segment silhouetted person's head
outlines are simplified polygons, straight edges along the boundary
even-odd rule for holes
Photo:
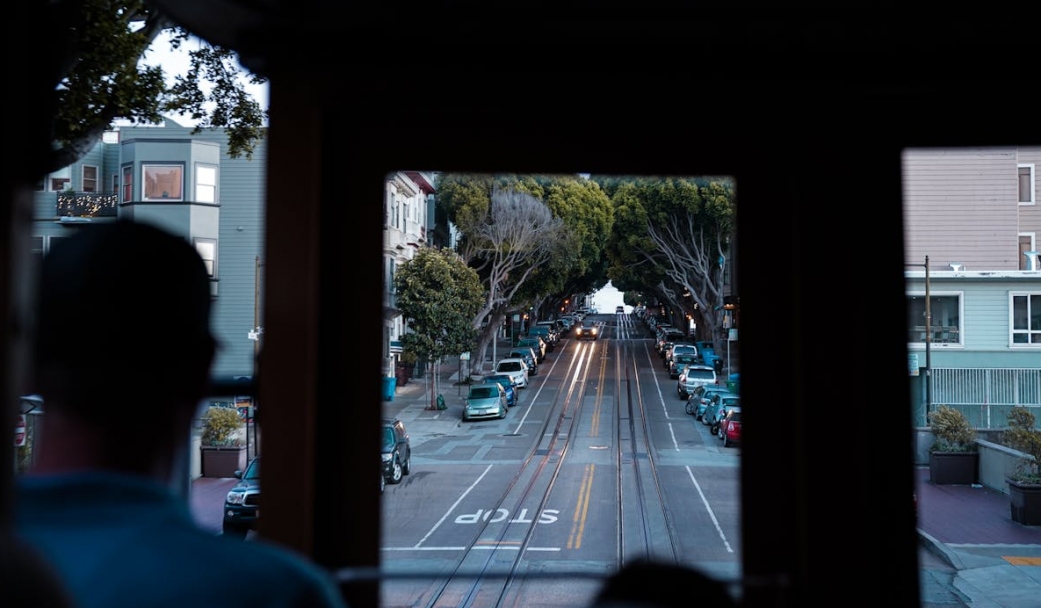
[[[202,259],[187,240],[150,225],[122,220],[113,223],[83,226],[76,234],[62,240],[44,257],[40,275],[36,346],[36,388],[44,400],[44,422],[49,428],[43,442],[54,453],[57,433],[63,441],[72,429],[93,448],[83,459],[110,461],[116,457],[110,450],[134,447],[142,459],[163,456],[187,439],[192,418],[205,391],[216,344],[210,329],[210,282]]]
[[[738,604],[728,592],[725,584],[692,567],[646,558],[629,562],[608,577],[591,603],[591,608],[666,608],[696,606],[703,608],[736,608]]]

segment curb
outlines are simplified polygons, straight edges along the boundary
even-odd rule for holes
[[[939,541],[924,531],[920,528],[916,528],[921,543],[932,553],[945,561],[952,567],[958,570],[964,570],[965,566],[960,557],[943,543]]]

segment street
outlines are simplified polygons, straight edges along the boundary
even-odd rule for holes
[[[628,315],[600,315],[595,318],[606,322],[599,340],[561,339],[504,420],[461,423],[461,401],[447,394],[448,410],[422,413],[407,423],[414,442],[412,472],[400,485],[388,486],[383,498],[383,598],[386,605],[408,606],[511,605],[574,606],[587,602],[603,576],[632,558],[648,556],[693,566],[726,581],[740,581],[739,447],[726,447],[688,414],[645,328]]]

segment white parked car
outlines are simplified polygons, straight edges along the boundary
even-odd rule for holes
[[[677,382],[677,390],[680,398],[685,400],[691,395],[698,386],[707,385],[717,385],[717,377],[713,367],[704,365],[688,365],[679,376]]]
[[[515,386],[519,388],[526,388],[528,385],[529,369],[527,364],[522,358],[506,358],[501,360],[496,364],[495,373],[509,375],[513,378]]]

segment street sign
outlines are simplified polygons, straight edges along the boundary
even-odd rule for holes
[[[470,359],[470,352],[464,352],[459,355],[460,360],[463,361],[469,361]]]
[[[21,447],[25,445],[26,441],[26,430],[27,420],[25,414],[19,414],[17,418],[14,430],[14,447]]]

